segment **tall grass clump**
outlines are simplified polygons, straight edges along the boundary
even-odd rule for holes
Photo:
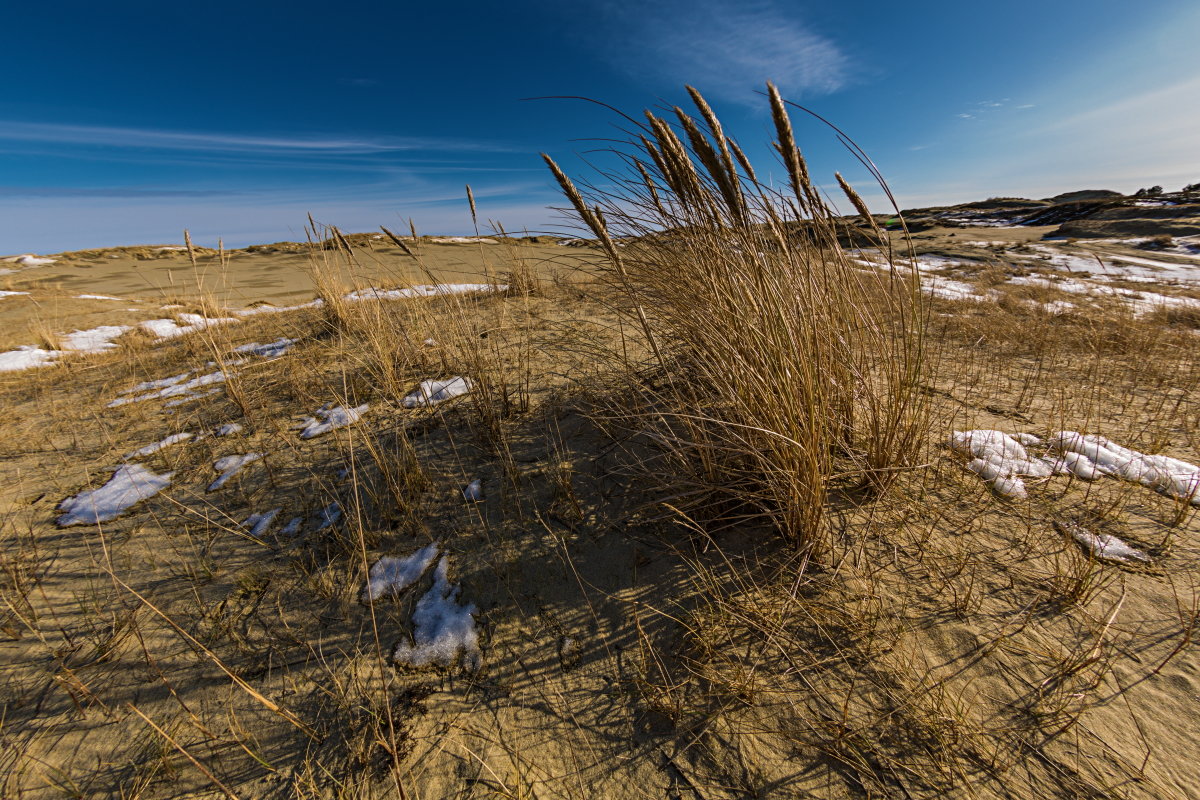
[[[613,151],[624,167],[602,175],[602,188],[578,187],[549,156],[544,156],[579,219],[598,240],[606,259],[602,268],[654,363],[635,364],[632,420],[653,445],[652,470],[670,481],[672,507],[724,520],[764,518],[815,555],[829,543],[824,519],[831,491],[880,490],[913,459],[927,429],[921,385],[925,369],[925,323],[918,274],[895,265],[882,269],[857,263],[838,241],[843,223],[815,186],[795,139],[785,103],[773,85],[768,86],[777,139],[774,143],[790,182],[783,192],[766,185],[700,94],[688,87],[699,116],[674,107],[672,119],[647,111],[633,139]],[[852,205],[872,223],[859,194],[837,176]]]

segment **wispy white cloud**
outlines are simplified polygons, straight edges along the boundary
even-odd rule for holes
[[[1026,109],[1034,107],[1031,103],[1013,106],[1011,98],[1004,98],[1000,100],[987,100],[974,102],[964,111],[955,115],[959,119],[978,119],[987,115],[997,113],[1001,109]]]
[[[614,6],[626,44],[608,53],[617,63],[641,78],[649,77],[657,84],[694,85],[706,94],[759,106],[762,100],[753,93],[771,79],[791,98],[831,93],[843,87],[850,78],[851,66],[848,58],[833,40],[817,32],[783,5],[770,0],[730,3],[717,0],[701,0],[689,3],[669,3],[648,8],[642,3],[621,2]]]
[[[161,149],[166,150],[233,153],[318,154],[358,155],[408,151],[508,151],[510,147],[497,143],[453,139],[389,137],[385,138],[298,136],[256,136],[217,132],[186,131],[14,121],[0,121],[0,140],[36,143],[52,143],[66,145]]]

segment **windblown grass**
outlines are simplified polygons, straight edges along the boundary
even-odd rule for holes
[[[630,388],[632,404],[624,411],[640,418],[658,457],[650,468],[669,479],[679,507],[690,515],[730,515],[742,523],[760,514],[803,547],[819,551],[827,546],[824,518],[829,492],[885,487],[899,470],[914,463],[916,449],[927,433],[927,417],[919,386],[928,377],[924,349],[925,317],[917,274],[861,268],[839,244],[839,220],[814,186],[794,137],[785,103],[772,85],[770,95],[779,152],[790,181],[790,193],[777,192],[763,183],[697,90],[690,90],[699,118],[675,108],[675,123],[647,111],[642,136],[619,154],[629,169],[625,176],[606,175],[611,190],[582,193],[551,159],[545,158],[580,220],[600,241],[608,260],[606,275],[654,356],[654,364],[627,364],[634,373],[649,367]],[[842,180],[851,203],[866,209],[858,195]]]
[[[998,499],[938,445],[952,429],[1093,430],[1144,450],[1193,459],[1200,446],[1200,367],[1191,330],[1155,314],[1136,315],[1114,301],[1051,315],[1041,286],[1006,289],[1000,261],[945,276],[1001,291],[970,301],[921,297],[919,279],[900,256],[871,267],[840,246],[847,226],[815,191],[778,94],[771,92],[779,151],[792,182],[786,192],[768,191],[697,92],[697,116],[648,117],[614,192],[583,191],[555,170],[590,238],[550,270],[494,222],[498,244],[456,243],[502,291],[397,300],[345,300],[368,280],[378,246],[407,265],[389,286],[458,279],[435,270],[434,243],[409,234],[349,234],[313,223],[304,253],[324,303],[75,359],[38,372],[0,377],[0,654],[0,795],[16,797],[382,797],[847,798],[1182,797],[1196,794],[1191,700],[1200,563],[1194,507],[1119,480],[1031,479],[1026,500]],[[377,557],[406,555],[435,542],[448,556],[464,601],[475,603],[482,661],[422,670],[390,658],[395,645],[413,640],[413,611],[428,582],[367,602],[361,590]],[[138,460],[173,479],[170,488],[101,526],[55,527],[57,503],[103,480],[135,450],[179,431],[195,436]],[[223,372],[220,390],[172,407],[153,401],[107,406],[130,386],[183,373]],[[1113,565],[1078,546],[1072,525],[1116,536],[1149,554],[1152,564]],[[361,420],[313,439],[299,438],[297,420],[325,406],[366,406]],[[403,399],[424,379],[471,378],[473,392],[434,407],[407,407]],[[263,453],[219,491],[208,492],[219,457]],[[235,346],[293,338],[286,355],[248,359]],[[225,253],[192,250],[200,269],[232,269]],[[275,523],[252,534],[247,517],[279,508]],[[851,187],[842,187],[860,218],[867,210]],[[189,300],[220,317],[215,298]]]

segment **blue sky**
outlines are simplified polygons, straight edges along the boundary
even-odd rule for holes
[[[351,231],[398,225],[411,216],[422,233],[470,233],[463,184],[471,183],[483,215],[514,229],[546,230],[562,220],[546,207],[560,202],[537,153],[546,150],[578,174],[588,153],[619,133],[615,115],[585,102],[523,99],[557,94],[590,96],[636,115],[645,107],[684,102],[684,82],[701,88],[762,171],[769,162],[770,120],[759,92],[766,80],[838,125],[869,152],[906,208],[1007,195],[1042,197],[1077,188],[1133,189],[1157,183],[1171,189],[1200,180],[1200,6],[1193,0],[1012,0],[991,4],[921,0],[904,3],[764,0],[672,2],[514,0],[508,3],[247,3],[67,2],[11,5],[6,11],[8,79],[0,97],[0,253],[53,252],[90,246],[177,242],[186,226],[200,243],[235,245],[301,238],[307,214]],[[820,182],[839,169],[882,211],[863,171],[822,125],[797,118],[799,140]]]

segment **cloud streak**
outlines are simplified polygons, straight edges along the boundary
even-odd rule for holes
[[[511,151],[510,147],[497,143],[463,140],[411,137],[389,137],[385,138],[252,136],[229,133],[169,130],[12,121],[0,121],[0,140],[7,141],[101,147],[142,148],[181,151],[217,152],[221,153],[362,155],[412,151],[459,151],[502,152]]]
[[[794,98],[832,93],[847,84],[851,71],[849,59],[832,40],[816,32],[771,0],[736,4],[704,0],[696,3],[661,6],[650,12],[642,5],[614,5],[623,33],[633,31],[622,48],[613,53],[618,64],[642,79],[648,75],[675,85],[692,84],[707,94],[756,106],[762,103],[753,90],[761,90],[768,79],[777,83],[782,91]]]

